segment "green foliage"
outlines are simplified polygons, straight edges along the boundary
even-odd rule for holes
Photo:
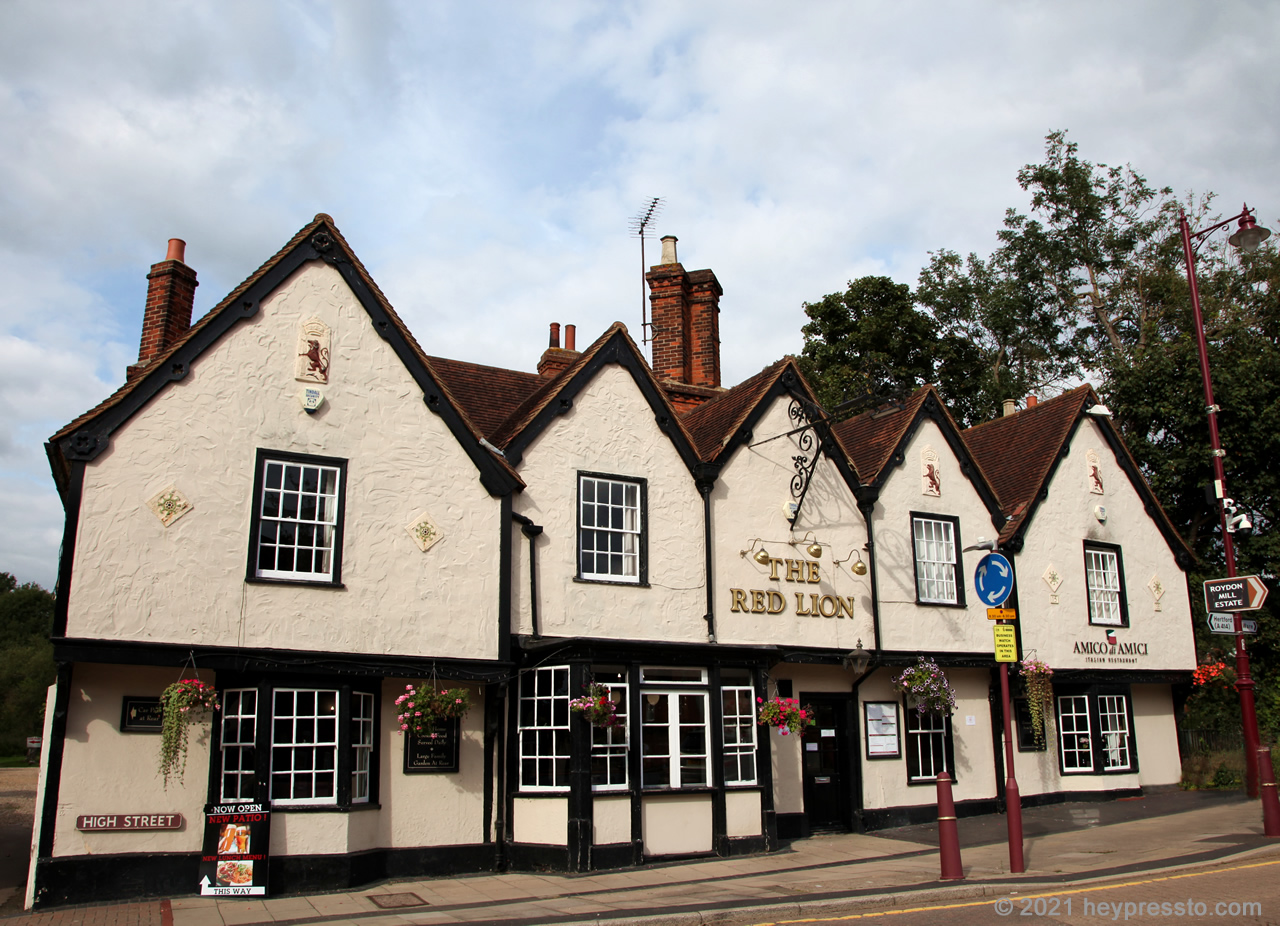
[[[197,678],[189,678],[173,683],[162,692],[160,699],[162,710],[162,730],[159,769],[165,791],[171,779],[182,780],[187,760],[189,727],[208,718],[208,713],[219,709],[216,690],[213,685],[205,683]]]
[[[0,572],[0,755],[25,755],[26,737],[41,735],[47,687],[55,681],[56,672],[49,636],[52,628],[54,596],[37,585],[31,583],[19,585],[10,573]]]
[[[817,392],[820,403],[829,409],[866,395],[885,396],[909,392],[934,380],[934,350],[937,338],[936,324],[928,315],[916,309],[909,286],[881,276],[868,276],[849,282],[846,292],[827,295],[820,302],[803,304],[810,321],[802,329],[806,341],[799,363]]]

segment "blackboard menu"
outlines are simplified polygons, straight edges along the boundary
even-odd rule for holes
[[[267,891],[270,831],[270,805],[249,803],[207,805],[202,856],[199,868],[199,894],[207,896],[265,896]]]
[[[162,727],[162,711],[159,697],[133,696],[125,696],[122,700],[122,708],[120,726],[121,732],[160,732]]]
[[[459,771],[460,719],[455,718],[445,721],[436,728],[433,736],[418,736],[409,732],[404,733],[404,773],[455,773]]]

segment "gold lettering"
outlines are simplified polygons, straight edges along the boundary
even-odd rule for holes
[[[820,582],[820,578],[819,563],[815,561],[809,561],[807,564],[807,582],[812,583],[816,583]]]
[[[764,592],[761,590],[751,590],[751,598],[752,600],[751,613],[765,613]]]
[[[802,593],[796,593],[796,612],[797,616],[812,616],[812,612],[805,607],[804,594]]]
[[[804,561],[788,559],[784,560],[787,568],[786,581],[791,582],[795,582],[804,581]]]
[[[823,595],[819,602],[819,606],[820,612],[824,618],[836,617],[839,612],[839,607],[835,598],[829,595]],[[830,612],[828,612],[828,603],[830,606]]]
[[[731,612],[747,611],[748,609],[745,590],[736,588],[730,589],[731,595]]]
[[[809,614],[811,616],[818,617],[821,613],[819,605],[819,596],[815,593],[811,593],[809,596],[811,601]]]
[[[778,567],[782,560],[775,558],[770,558],[770,579],[777,582],[779,578],[778,573]]]
[[[785,608],[785,599],[781,594],[774,590],[767,590],[767,613],[772,614],[781,613]]]
[[[846,615],[851,619],[855,618],[854,608],[855,604],[855,600],[853,596],[846,597],[837,597],[840,608],[843,613],[838,616],[843,617]]]

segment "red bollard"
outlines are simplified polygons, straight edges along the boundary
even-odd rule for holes
[[[1277,795],[1277,790],[1271,758],[1271,747],[1259,747],[1257,751],[1257,762],[1260,785],[1259,790],[1263,809],[1264,833],[1267,837],[1280,837],[1280,799]]]
[[[959,844],[955,807],[952,793],[951,776],[945,770],[937,776],[938,831],[941,868],[940,880],[964,880]]]

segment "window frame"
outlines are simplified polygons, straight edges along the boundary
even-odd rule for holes
[[[579,470],[576,475],[575,510],[576,540],[574,581],[648,587],[648,570],[647,553],[648,543],[647,478]],[[599,530],[596,526],[583,527],[583,479],[599,480],[636,486],[638,490],[638,502],[637,515],[640,528],[635,532],[637,547],[637,572],[634,578],[621,575],[583,572],[583,560],[584,530]]]
[[[911,786],[936,784],[937,772],[930,776],[920,775],[919,751],[916,747],[917,741],[924,736],[942,735],[942,770],[949,772],[953,785],[957,780],[954,755],[954,736],[951,715],[935,711],[922,714],[914,708],[908,705],[904,699],[901,704],[903,736],[902,747],[904,755],[907,784]],[[923,717],[942,717],[943,730],[920,730],[919,725]],[[931,744],[929,752],[937,765]]]
[[[246,570],[246,583],[302,585],[324,587],[342,588],[341,570],[345,515],[345,492],[347,483],[348,459],[258,448],[256,452]],[[260,574],[258,563],[261,544],[262,508],[266,469],[269,463],[322,467],[336,469],[338,473],[331,568],[328,575],[316,574],[317,578],[307,578],[305,574],[265,576]]]
[[[224,742],[226,725],[232,718],[224,711],[219,712],[214,728],[210,752],[208,793],[210,802],[219,804],[264,803],[281,812],[345,812],[358,809],[379,807],[381,686],[377,681],[354,685],[344,679],[305,676],[293,678],[275,676],[268,678],[229,675],[218,680],[225,705],[227,694],[234,692],[254,692],[256,703],[252,714],[238,713],[233,716],[239,723],[250,719],[255,726],[252,745],[238,738],[230,743]],[[275,692],[286,691],[336,691],[334,782],[333,798],[274,799],[273,752],[275,736]],[[236,768],[235,774],[248,780],[248,785],[240,787],[236,796],[224,797],[226,754],[231,749],[252,749],[252,758],[248,766]],[[371,706],[371,717],[364,719],[372,741],[365,747],[353,742],[353,708],[358,701]],[[352,797],[357,749],[366,753],[368,790],[364,797]]]
[[[593,667],[589,681],[605,686],[617,706],[615,715],[621,723],[607,728],[591,726],[590,754],[592,791],[600,793],[621,792],[628,791],[630,786],[630,717],[629,702],[630,680],[626,670],[609,670]],[[622,759],[622,782],[612,781],[611,759]],[[597,781],[597,759],[602,760],[604,781]],[[602,675],[618,675],[617,679],[602,679]]]
[[[755,686],[749,682],[732,684],[722,683],[719,688],[721,708],[721,738],[723,783],[726,788],[759,786],[759,763],[756,714],[757,696]],[[738,703],[734,707],[741,707],[741,698],[746,698],[747,712],[735,711],[731,713],[725,697],[730,693]],[[743,763],[749,755],[752,774],[748,777],[743,776]],[[730,778],[729,772],[731,761],[737,770],[737,777]],[[730,732],[735,732],[734,742],[730,741]]]
[[[1107,684],[1054,686],[1054,710],[1057,727],[1058,761],[1060,773],[1064,776],[1089,775],[1121,775],[1138,773],[1139,766],[1131,687],[1127,685]],[[1089,722],[1088,741],[1091,766],[1087,768],[1067,768],[1063,746],[1062,702],[1063,698],[1083,698],[1086,704],[1085,713]],[[1109,751],[1106,740],[1110,732],[1103,729],[1103,698],[1123,698],[1123,711],[1121,715],[1125,724],[1123,749],[1127,750],[1128,764],[1122,767],[1107,765]],[[1107,716],[1117,716],[1112,710]]]
[[[1012,720],[1018,751],[1025,753],[1041,753],[1047,751],[1050,740],[1050,731],[1048,727],[1050,716],[1047,712],[1044,718],[1045,728],[1041,744],[1037,747],[1031,724],[1029,702],[1026,697],[1016,697],[1011,699]]]
[[[951,515],[917,511],[910,511],[909,516],[909,532],[913,561],[913,577],[916,605],[926,606],[963,608],[967,606],[965,589],[962,544],[959,518]],[[922,521],[931,521],[950,525],[955,559],[952,564],[955,597],[954,601],[927,599],[921,595],[921,562],[916,539],[916,524]]]
[[[571,678],[568,664],[535,667],[522,673],[516,702],[517,768],[517,781],[519,792],[527,794],[542,794],[565,793],[569,791],[569,766],[571,754],[569,695]],[[536,763],[551,761],[551,784],[542,783],[540,774],[534,776],[535,782],[525,782],[526,761],[533,761],[535,770],[541,769]],[[550,678],[550,694],[538,695],[537,681],[543,672]],[[548,702],[549,723],[538,723],[538,702]],[[526,755],[527,733],[531,733],[533,742],[539,745],[533,755]],[[532,723],[525,723],[525,701],[532,701]],[[540,745],[549,739],[552,753],[544,755]],[[530,680],[533,687],[532,694],[526,694],[525,683]],[[563,677],[562,690],[557,690],[557,674]],[[558,713],[563,715],[563,723],[556,723]],[[557,702],[562,705],[558,711]]]
[[[1129,613],[1127,603],[1126,587],[1122,553],[1122,549],[1119,545],[1097,541],[1090,540],[1083,542],[1085,589],[1089,626],[1111,627],[1129,627]],[[1117,592],[1118,623],[1098,620],[1095,615],[1093,585],[1091,580],[1090,553],[1114,556],[1116,570]],[[1101,591],[1112,592],[1110,588]]]
[[[668,792],[711,789],[713,785],[711,713],[712,707],[709,688],[705,686],[689,687],[651,685],[640,689],[641,714],[637,719],[640,725],[640,742],[641,790],[645,792]],[[665,755],[653,756],[647,754],[645,747],[645,729],[661,728],[662,724],[645,722],[645,709],[650,696],[668,699],[667,719],[665,723],[667,751]],[[681,734],[682,728],[696,726],[681,723],[679,699],[685,697],[701,698],[702,704],[703,752],[684,752]],[[651,784],[644,772],[646,760],[651,758],[665,758],[667,762],[667,783]],[[682,766],[685,758],[703,760],[703,781],[698,783],[685,783]],[[675,699],[676,710],[671,711],[671,699]]]

